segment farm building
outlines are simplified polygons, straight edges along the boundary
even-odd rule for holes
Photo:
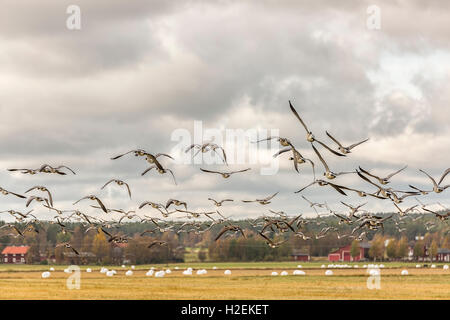
[[[21,264],[26,262],[26,255],[28,252],[30,248],[29,246],[8,246],[3,249],[2,254],[2,259],[3,263],[14,263]]]
[[[328,258],[329,261],[360,261],[360,260],[368,258],[368,252],[370,248],[370,244],[366,242],[363,242],[359,244],[360,249],[360,253],[359,255],[355,257],[351,257],[351,245],[348,245],[335,250],[329,253]]]
[[[310,261],[310,257],[309,253],[306,252],[301,250],[295,250],[295,248],[292,252],[291,256],[292,256],[294,261]]]
[[[437,254],[437,261],[442,262],[450,262],[450,249],[439,248]]]

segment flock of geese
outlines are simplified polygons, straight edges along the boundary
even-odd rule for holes
[[[330,226],[323,222],[315,222],[319,225],[324,224],[323,228],[314,235],[304,233],[304,226],[311,222],[300,215],[292,217],[282,211],[268,210],[272,215],[264,215],[259,218],[245,220],[272,249],[284,244],[286,237],[277,236],[291,232],[302,240],[320,239],[334,232],[339,240],[344,237],[361,240],[365,239],[369,231],[383,229],[384,222],[398,215],[400,221],[394,221],[398,231],[402,233],[401,220],[413,212],[433,214],[441,222],[447,224],[450,213],[448,209],[441,205],[442,210],[436,211],[429,209],[429,205],[424,205],[417,197],[445,191],[450,186],[443,183],[450,170],[446,169],[437,181],[421,168],[420,172],[431,181],[430,189],[424,190],[409,184],[410,190],[397,190],[388,186],[394,176],[405,170],[407,165],[384,177],[359,167],[355,171],[333,172],[321,153],[326,152],[333,156],[345,158],[358,146],[368,141],[368,138],[346,146],[328,132],[326,134],[336,146],[333,148],[322,141],[318,140],[289,101],[290,109],[306,132],[306,140],[323,167],[323,178],[316,178],[316,162],[303,156],[288,138],[275,136],[252,142],[259,143],[275,139],[283,148],[272,157],[278,157],[285,153],[290,153],[295,172],[299,172],[299,166],[308,163],[311,167],[314,180],[294,193],[300,193],[314,185],[329,187],[345,197],[350,191],[363,198],[369,197],[374,199],[392,202],[397,212],[388,216],[379,216],[363,209],[366,203],[354,205],[341,201],[349,212],[340,213],[330,209],[327,203],[318,203],[310,201],[302,193],[302,197],[319,216],[317,209],[326,209],[326,216],[335,216],[339,224],[352,225],[352,231],[347,234],[340,234],[338,228]],[[57,214],[50,222],[58,225],[63,233],[73,233],[66,225],[68,221],[79,221],[87,227],[85,232],[103,232],[107,237],[109,243],[128,243],[128,236],[114,232],[115,228],[125,222],[138,221],[150,223],[154,228],[141,232],[141,236],[168,232],[201,234],[218,225],[220,230],[216,236],[215,241],[228,236],[239,235],[246,238],[245,230],[228,217],[224,216],[218,209],[235,200],[230,198],[222,199],[207,198],[215,206],[214,210],[203,212],[188,210],[188,202],[177,199],[168,199],[165,204],[149,201],[140,204],[137,210],[126,211],[122,209],[108,208],[97,195],[88,195],[74,202],[74,206],[81,202],[90,201],[91,207],[103,213],[100,218],[85,214],[77,209],[62,210],[55,207],[51,192],[47,187],[38,185],[28,189],[23,195],[0,187],[0,193],[5,196],[12,196],[22,199],[27,210],[36,203]],[[26,224],[20,230],[17,223],[5,223],[0,229],[9,231],[8,236],[23,237],[29,232],[39,233],[41,220],[33,214],[33,210],[22,212],[7,210],[0,213],[6,213],[15,218],[15,222]],[[114,161],[129,155],[144,159],[149,166],[141,175],[143,176],[155,169],[160,174],[170,174],[176,186],[177,183],[174,172],[165,165],[162,160],[174,159],[171,155],[160,153],[153,154],[141,149],[137,149],[112,157]],[[37,169],[21,168],[8,169],[9,172],[16,172],[26,175],[49,174],[61,175],[76,174],[74,170],[64,165],[54,167],[45,163]],[[211,142],[200,144],[192,144],[185,149],[187,153],[197,150],[193,157],[200,153],[212,153],[220,157],[221,161],[228,167],[226,152],[222,147]],[[372,193],[333,182],[341,175],[356,175],[369,186],[376,188]],[[114,178],[106,182],[101,189],[111,186],[123,188],[129,199],[133,199],[130,185],[122,180]],[[226,180],[235,174],[243,174],[252,168],[233,171],[216,171],[200,168],[202,172],[209,174],[219,174]],[[241,201],[245,203],[256,203],[262,206],[269,205],[278,194],[277,192],[266,197]],[[146,207],[158,211],[162,218],[142,216],[136,212]],[[405,199],[412,196],[416,197],[418,204],[404,210],[399,206]],[[56,245],[72,251],[78,255],[80,251],[67,241]],[[165,241],[153,240],[149,243],[148,248],[167,245]],[[165,220],[175,214],[183,221],[175,226],[173,222]],[[119,221],[103,218],[113,212],[121,214]],[[320,146],[325,151],[318,151]]]

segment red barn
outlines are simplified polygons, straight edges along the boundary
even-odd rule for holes
[[[300,250],[293,250],[292,254],[290,255],[292,256],[294,261],[310,261],[310,255],[307,253]]]
[[[340,248],[329,253],[328,258],[329,261],[359,261],[365,258],[367,258],[370,245],[369,243],[360,243],[359,245],[360,249],[360,253],[359,255],[355,257],[351,257],[351,244]]]
[[[18,264],[25,263],[26,260],[25,257],[28,252],[30,248],[29,246],[7,246],[7,248],[6,246],[2,252],[3,262],[4,263],[16,263]]]
[[[440,248],[439,247],[437,254],[437,259],[435,260],[442,262],[450,262],[450,249]]]

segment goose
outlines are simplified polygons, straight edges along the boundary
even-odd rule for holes
[[[24,192],[27,193],[33,190],[38,190],[44,192],[46,192],[48,195],[48,199],[51,206],[53,207],[53,200],[52,195],[48,189],[46,187],[42,186],[35,186]]]
[[[166,202],[165,209],[168,209],[172,204],[176,206],[184,206],[187,211],[187,204],[186,202],[175,199],[170,199]]]
[[[240,232],[245,239],[246,237],[241,227],[234,225],[224,226],[223,228],[216,237],[214,241],[216,241],[221,238],[224,234],[231,231],[236,232]]]
[[[28,198],[26,205],[26,207],[30,207],[29,206],[33,201],[40,202],[44,202],[48,205],[46,206],[50,206],[49,200],[46,198],[39,197],[35,196],[32,196]]]
[[[199,150],[193,155],[194,158],[199,152],[205,153],[209,151],[212,151],[222,158],[223,162],[228,165],[227,160],[226,154],[224,149],[216,144],[209,142],[207,142],[201,145],[199,144],[193,144],[186,148],[185,153],[187,153],[191,150],[195,148]],[[222,156],[217,152],[217,149],[220,149],[222,153]]]
[[[383,178],[377,176],[372,174],[366,170],[363,169],[359,166],[360,171],[366,174],[367,175],[372,177],[378,180],[380,184],[385,185],[391,182],[389,180],[395,175],[396,175],[402,171],[407,168],[407,165]]]
[[[313,239],[312,238],[308,236],[307,236],[303,233],[299,231],[298,231],[294,233],[294,235],[306,241],[309,240]]]
[[[207,170],[202,168],[199,169],[202,171],[208,173],[214,173],[222,175],[223,178],[225,179],[229,178],[232,174],[244,172],[251,170],[251,168],[244,169],[242,170],[227,172],[223,172]]]
[[[378,188],[379,189],[376,195],[381,194],[382,197],[386,199],[389,199],[391,195],[391,191],[380,186],[374,183],[369,179],[363,175],[358,171],[356,171],[359,177],[371,184]]]
[[[302,156],[300,152],[295,149],[296,148],[292,146],[291,148],[288,148],[280,150],[280,151],[273,155],[274,158],[286,152],[292,151],[292,156],[288,160],[293,161],[295,170],[299,172],[298,168],[298,164],[302,164],[307,162],[305,161],[307,161],[311,164],[313,172],[314,178],[315,180],[315,166],[313,161],[309,159]]]
[[[141,175],[142,176],[146,175],[145,174],[153,169],[155,169],[161,174],[165,174],[168,172],[171,174],[174,181],[175,185],[177,185],[177,183],[174,175],[172,171],[173,170],[168,169],[164,169],[158,162],[153,165],[144,171]]]
[[[147,248],[150,248],[148,249],[153,248],[151,247],[158,245],[156,246],[161,246],[168,245],[168,243],[164,241],[160,241],[156,240],[152,242],[151,242]]]
[[[432,181],[433,185],[433,191],[436,193],[440,193],[447,189],[450,185],[443,186],[439,186],[448,174],[450,172],[450,168],[448,168],[443,174],[440,179],[438,183],[427,173],[424,170],[420,169],[418,170],[423,173]]]
[[[354,207],[351,205],[347,204],[342,201],[341,202],[342,204],[347,207],[351,210],[350,213],[350,218],[354,216],[359,210],[359,209],[367,204],[367,202],[359,205],[355,207]]]
[[[1,194],[6,196],[7,195],[13,195],[17,197],[22,199],[26,199],[26,197],[22,195],[9,191],[1,187],[0,188],[0,192]]]
[[[349,189],[349,188],[339,185],[319,179],[317,179],[312,182],[299,190],[294,192],[295,193],[299,193],[303,191],[309,187],[315,184],[317,184],[320,186],[329,186],[333,187],[336,191],[343,195],[347,196],[347,194],[342,190],[345,189]]]
[[[316,139],[312,132],[308,129],[306,125],[301,118],[293,106],[290,100],[289,102],[290,108],[296,117],[300,122],[306,131],[307,134],[306,139],[307,141],[311,143],[316,142],[323,146],[325,148],[329,151],[338,156],[345,156],[345,154],[342,154],[335,151],[322,142]]]
[[[423,190],[416,187],[412,185],[409,185],[409,187],[417,191],[421,194],[423,195],[427,195],[431,192],[433,192],[433,190],[429,191]]]
[[[61,165],[57,167],[53,167],[47,164],[45,164],[40,167],[39,172],[55,174],[55,173],[61,175],[66,175],[66,173],[62,171],[61,170],[61,169],[65,169],[69,170],[72,174],[76,175],[76,173],[70,168],[64,165]]]
[[[7,171],[14,172],[19,171],[23,174],[25,174],[36,175],[39,171],[39,169],[17,169],[13,168],[15,169],[7,169]]]
[[[337,176],[345,174],[354,173],[356,172],[341,172],[337,173],[331,172],[327,164],[321,155],[316,148],[315,148],[313,144],[312,147],[315,152],[322,163],[326,171],[323,175],[327,178],[331,180],[336,178]]]
[[[269,141],[275,139],[278,141],[281,146],[286,147],[292,147],[293,149],[293,146],[289,139],[277,136],[271,136],[271,137],[263,139],[258,140],[251,143],[259,143],[263,141]]]
[[[76,255],[79,255],[79,252],[68,242],[63,242],[65,243],[60,243],[56,245],[56,248],[61,247],[63,247],[67,249],[71,249]]]
[[[220,201],[218,201],[212,198],[208,198],[208,200],[213,201],[215,206],[217,207],[221,207],[223,203],[229,201],[229,202],[233,202],[235,200],[231,199],[224,199]]]
[[[159,204],[154,202],[148,201],[146,201],[141,204],[140,203],[139,209],[141,209],[146,206],[151,206],[153,208],[158,209],[163,208],[165,207],[161,204]]]
[[[120,218],[118,222],[119,224],[121,223],[123,219],[127,218],[127,219],[131,220],[136,217],[139,218],[140,218],[139,216],[135,214],[131,214],[127,212],[128,213],[124,213],[122,217]]]
[[[345,147],[336,139],[329,133],[326,130],[326,134],[338,145],[338,149],[342,154],[346,154],[351,153],[351,149],[369,140],[369,138],[353,144],[347,147]]]
[[[9,228],[13,229],[17,234],[13,237],[20,237],[24,238],[24,234],[23,233],[19,228],[12,224],[4,224],[4,225],[0,227],[0,230],[5,228]],[[13,235],[12,233],[11,235]]]
[[[142,149],[135,149],[137,150],[132,150],[125,153],[111,158],[111,160],[116,160],[128,154],[133,153],[137,157],[143,157],[147,155],[149,153]]]
[[[262,199],[250,200],[242,200],[242,202],[246,203],[257,202],[261,204],[262,205],[266,205],[271,203],[270,200],[274,198],[279,192],[277,192],[272,195]]]
[[[288,239],[283,240],[278,242],[274,242],[266,236],[262,232],[258,232],[259,235],[265,239],[267,244],[272,248],[276,248],[280,247],[280,246],[288,241]]]
[[[75,205],[78,203],[83,200],[87,200],[87,199],[92,201],[96,201],[99,205],[103,212],[108,213],[108,211],[103,203],[97,196],[93,195],[89,195],[87,196],[82,198],[74,203],[72,204]]]
[[[15,217],[17,221],[23,221],[23,219],[25,219],[29,216],[31,216],[35,218],[37,217],[30,213],[34,211],[34,209],[33,209],[31,210],[24,214],[24,213],[18,211],[12,210],[1,211],[0,213],[8,213],[14,217]]]
[[[411,196],[415,196],[421,194],[417,192],[403,191],[396,191],[391,188],[386,189],[390,192],[390,196],[389,197],[393,202],[398,204],[403,202],[404,199]],[[396,192],[400,192],[405,193],[401,196],[398,196]]]
[[[164,156],[173,160],[176,160],[173,157],[167,154],[163,153],[159,153],[155,155],[149,154],[151,153],[146,153],[145,156],[146,161],[151,164],[154,164],[159,163],[157,159],[158,157],[163,156]]]
[[[101,189],[103,190],[106,186],[113,182],[119,186],[126,186],[130,199],[131,199],[131,192],[130,188],[128,184],[121,180],[116,179],[112,179],[105,183]]]
[[[409,212],[415,209],[418,205],[415,205],[405,210],[402,210],[402,209],[398,207],[396,203],[394,203],[394,204],[398,211],[401,217],[402,216],[406,216],[408,213]]]
[[[441,214],[431,210],[424,208],[425,211],[432,213],[439,219],[442,221],[443,221],[447,220],[450,216],[450,211],[448,211],[444,214]]]
[[[316,207],[323,208],[327,208],[327,204],[325,203],[320,203],[312,202],[306,198],[306,197],[302,195],[302,198],[310,204],[310,207]]]

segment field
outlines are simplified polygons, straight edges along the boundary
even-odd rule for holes
[[[130,269],[117,266],[106,268],[117,270],[117,275],[110,277],[100,273],[100,266],[82,266],[80,290],[69,290],[66,286],[66,280],[70,275],[63,272],[65,266],[55,266],[50,278],[45,279],[41,277],[42,272],[49,270],[50,266],[24,265],[0,265],[0,299],[174,299],[184,299],[188,300],[207,299],[280,299],[284,300],[305,299],[450,299],[450,270],[443,270],[441,263],[435,268],[415,268],[416,263],[384,263],[385,268],[381,269],[380,289],[368,290],[366,283],[369,276],[362,263],[358,264],[359,268],[339,269],[333,268],[334,276],[324,276],[325,269],[321,268],[322,263],[328,266],[328,262],[300,263],[306,276],[293,276],[292,271],[296,270],[299,263],[293,262],[272,262],[268,263],[201,263],[143,266],[136,266],[133,276],[125,276],[125,272]],[[169,267],[173,271],[163,278],[147,277],[146,273],[152,267],[163,270]],[[188,266],[197,269],[204,268],[208,270],[207,275],[183,275],[182,271]],[[289,276],[270,276],[273,271],[279,272],[287,271]],[[408,276],[399,275],[404,268],[410,272]],[[231,269],[232,275],[228,276],[224,275],[224,269]],[[92,268],[92,273],[85,272],[86,268]],[[212,270],[214,265],[218,270]]]

